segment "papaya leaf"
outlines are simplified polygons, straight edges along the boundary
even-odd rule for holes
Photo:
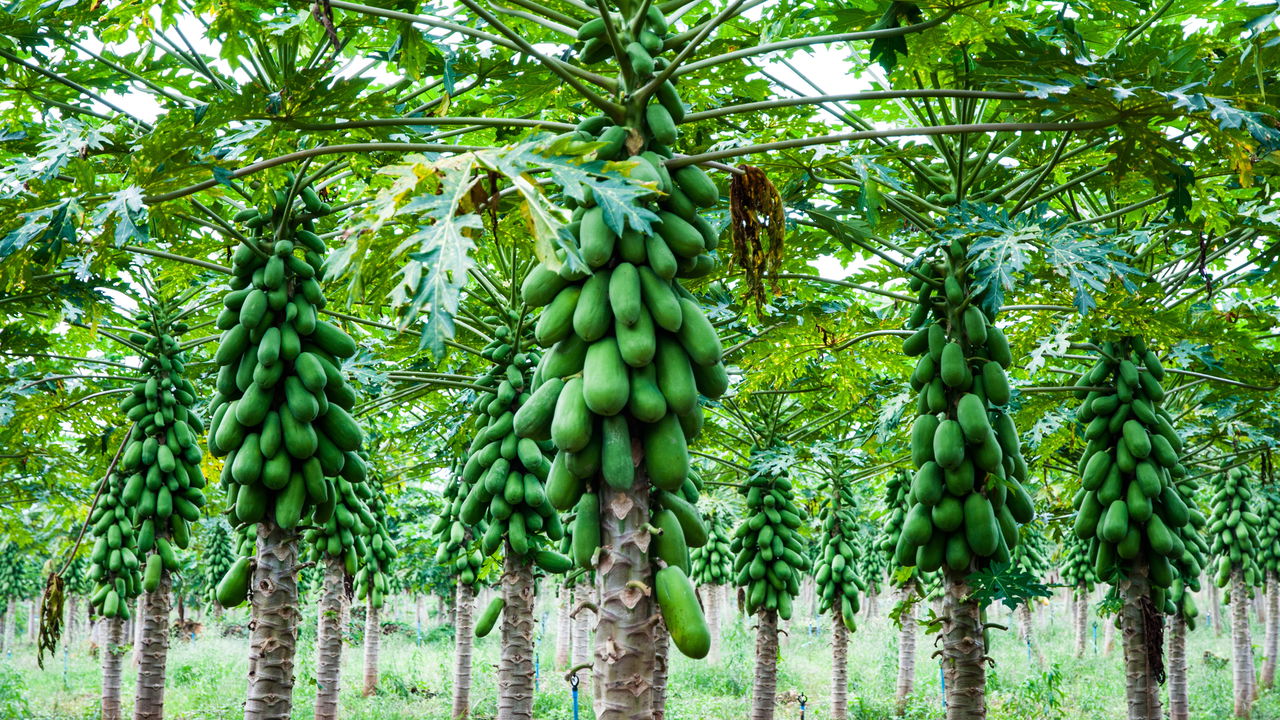
[[[965,579],[971,589],[971,597],[982,605],[987,606],[997,601],[1002,602],[1011,610],[1038,597],[1051,597],[1052,593],[1049,587],[1027,571],[1015,568],[1008,563],[995,562],[986,568],[973,573]]]

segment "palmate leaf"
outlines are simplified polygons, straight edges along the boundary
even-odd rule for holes
[[[83,217],[83,210],[76,198],[68,198],[55,205],[21,214],[22,224],[0,239],[0,260],[8,257],[14,253],[25,248],[33,242],[39,241],[46,247],[59,246],[64,242],[72,242]]]
[[[1131,256],[1117,247],[1116,237],[1070,226],[1066,219],[1049,216],[1045,205],[1011,217],[1002,209],[981,205],[966,205],[953,212],[949,223],[939,231],[944,238],[964,237],[970,240],[969,255],[975,271],[975,287],[981,307],[991,315],[998,311],[1006,293],[1012,290],[1019,280],[1031,280],[1034,269],[1044,269],[1066,278],[1073,293],[1073,302],[1078,311],[1085,315],[1096,307],[1094,295],[1105,290],[1111,281],[1118,279],[1129,293],[1137,291],[1129,276],[1142,274],[1125,262]]]
[[[624,174],[631,166],[603,163],[590,155],[598,144],[569,144],[541,136],[512,146],[485,149],[447,157],[410,154],[403,162],[378,170],[378,177],[391,179],[377,193],[346,234],[346,242],[332,251],[325,267],[330,276],[352,276],[352,286],[358,288],[364,260],[378,231],[390,223],[410,223],[415,229],[391,251],[392,258],[407,258],[389,298],[399,312],[402,329],[421,320],[421,345],[439,359],[455,333],[454,320],[469,273],[474,267],[475,238],[484,232],[484,220],[477,211],[475,194],[489,195],[492,174],[513,186],[521,200],[519,211],[527,222],[540,258],[557,268],[561,262],[584,270],[588,269],[566,227],[571,214],[534,179],[540,173],[551,177],[550,187],[559,189],[562,195],[581,200],[590,194],[605,213],[606,222],[618,232],[626,228],[647,231],[658,217],[639,202],[654,191],[652,186],[632,181]]]
[[[150,236],[146,225],[147,213],[141,188],[137,186],[129,186],[110,195],[108,200],[99,207],[92,217],[92,224],[102,230],[114,226],[113,238],[115,246],[120,247],[132,241],[146,241]]]
[[[998,600],[1012,610],[1019,605],[1039,597],[1051,597],[1050,588],[1025,570],[1017,569],[1006,563],[997,562],[984,569],[971,574],[965,579],[972,591],[971,596],[984,607]]]

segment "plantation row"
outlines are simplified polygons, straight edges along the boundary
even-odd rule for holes
[[[794,7],[764,0],[522,0],[392,9],[332,0],[304,10],[268,2],[16,7],[2,11],[0,59],[17,80],[0,87],[0,349],[12,362],[0,380],[0,478],[14,490],[1,516],[9,561],[0,558],[0,597],[33,598],[32,563],[45,560],[38,653],[57,652],[65,613],[83,598],[101,627],[100,717],[121,718],[125,646],[135,645],[134,720],[164,718],[175,606],[248,607],[247,685],[231,713],[252,720],[293,718],[300,685],[315,685],[314,717],[338,718],[349,605],[364,606],[364,695],[377,694],[382,612],[426,593],[447,599],[453,636],[451,717],[460,720],[493,700],[499,720],[533,719],[541,674],[538,609],[553,591],[559,628],[586,623],[568,669],[598,720],[666,717],[675,667],[714,656],[735,614],[755,637],[749,718],[771,720],[789,697],[778,682],[793,620],[819,613],[831,637],[830,715],[849,716],[849,638],[873,611],[898,624],[896,710],[909,713],[918,626],[935,636],[946,720],[986,719],[1000,604],[1016,610],[1030,660],[1033,606],[1059,586],[1071,594],[1075,656],[1083,656],[1094,587],[1106,590],[1096,616],[1123,646],[1125,714],[1131,720],[1192,718],[1186,639],[1208,609],[1231,608],[1234,715],[1248,717],[1280,654],[1280,497],[1272,471],[1280,350],[1273,150],[1280,149],[1275,16],[1257,8],[1081,10],[1072,18],[1032,3]],[[494,697],[473,703],[476,638],[498,636]],[[1264,599],[1260,673],[1250,637],[1250,598]],[[302,626],[315,627],[314,662],[299,653]],[[835,96],[826,81],[863,89]]]

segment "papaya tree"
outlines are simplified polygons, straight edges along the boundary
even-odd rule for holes
[[[1090,598],[1097,580],[1093,570],[1093,565],[1088,556],[1088,541],[1080,538],[1074,533],[1068,533],[1063,537],[1060,549],[1059,566],[1063,583],[1068,586],[1070,594],[1074,635],[1074,653],[1077,658],[1085,657]]]
[[[293,176],[282,189],[263,188],[261,207],[247,208],[236,217],[251,232],[236,247],[228,291],[215,324],[222,332],[214,358],[219,367],[208,437],[210,454],[227,458],[221,478],[235,522],[256,526],[258,546],[249,580],[250,564],[233,564],[234,585],[252,589],[253,628],[245,720],[287,717],[291,709],[298,619],[298,527],[304,516],[315,526],[330,521],[339,502],[339,479],[363,484],[366,464],[358,455],[363,433],[349,413],[356,399],[340,368],[341,359],[355,355],[356,344],[343,330],[319,317],[326,301],[316,274],[322,269],[327,246],[315,232],[317,222],[331,211],[305,178]]]
[[[1268,487],[1259,493],[1256,511],[1262,521],[1258,529],[1259,549],[1258,563],[1263,572],[1265,626],[1262,653],[1264,659],[1258,682],[1260,690],[1270,688],[1274,683],[1277,655],[1280,651],[1280,589],[1278,585],[1280,574],[1280,495]],[[1264,455],[1264,465],[1269,471],[1270,455]]]
[[[1217,563],[1214,582],[1219,588],[1228,587],[1228,601],[1231,611],[1231,633],[1233,661],[1234,712],[1236,717],[1248,718],[1255,696],[1255,670],[1249,612],[1250,600],[1254,590],[1262,580],[1263,568],[1259,563],[1261,548],[1258,534],[1263,519],[1256,513],[1255,492],[1249,468],[1236,466],[1225,470],[1216,477],[1212,489],[1210,522],[1205,532],[1211,539],[1209,550]]]

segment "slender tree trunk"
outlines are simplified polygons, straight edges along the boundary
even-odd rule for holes
[[[1222,634],[1224,629],[1223,622],[1222,602],[1220,592],[1217,584],[1210,579],[1208,583],[1209,605],[1215,636]]]
[[[31,599],[28,606],[29,611],[26,629],[27,642],[33,645],[37,642],[39,621],[41,612],[42,594],[38,594],[36,597]]]
[[[141,658],[140,653],[142,645],[143,632],[144,602],[145,597],[141,595],[136,598],[136,606],[135,611],[130,619],[129,632],[131,633],[133,649],[133,664],[135,668],[139,666]]]
[[[1073,610],[1075,637],[1075,657],[1084,658],[1086,651],[1087,625],[1089,600],[1087,586],[1083,583],[1079,583],[1074,590]]]
[[[1115,631],[1117,626],[1116,622],[1117,618],[1107,618],[1104,624],[1104,632],[1103,655],[1110,656],[1114,648]]]
[[[1034,625],[1032,611],[1029,600],[1024,602],[1019,606],[1018,611],[1020,626],[1020,635],[1023,642],[1031,651],[1034,655],[1038,665],[1043,667],[1044,659],[1038,645],[1035,640],[1034,633]]]
[[[102,671],[101,704],[101,720],[121,720],[122,716],[120,699],[122,659],[124,653],[123,640],[123,619],[118,617],[103,620],[105,624],[104,642],[101,649]]]
[[[455,666],[452,711],[452,720],[462,720],[470,716],[469,698],[472,679],[473,617],[475,602],[475,590],[473,586],[459,582],[456,587],[456,598],[454,606],[455,618]]]
[[[557,620],[557,637],[555,663],[556,669],[565,669],[569,667],[574,638],[571,614],[575,600],[572,590],[568,585],[562,585],[558,594],[559,598]]]
[[[138,616],[137,623],[141,629],[135,655],[139,660],[134,715],[134,720],[163,720],[167,654],[170,634],[169,630],[170,600],[172,577],[166,568],[161,573],[160,583],[155,591],[143,594],[142,614]]]
[[[651,593],[641,588],[653,588],[653,581],[648,552],[651,537],[646,527],[649,521],[650,484],[645,473],[637,472],[631,490],[623,491],[604,485],[600,491],[601,543],[597,573],[599,611],[595,636],[594,681],[596,720],[631,720],[644,717],[652,711],[655,656],[654,602]]]
[[[65,643],[68,647],[75,642],[78,628],[77,608],[78,598],[74,595],[68,595],[66,599],[65,618],[64,625],[66,629],[65,636]]]
[[[366,697],[376,694],[379,675],[379,659],[381,635],[380,609],[373,605],[371,588],[366,603],[366,624],[364,636],[364,661],[363,694]]]
[[[911,603],[900,615],[898,676],[896,686],[896,707],[899,714],[904,713],[908,698],[913,690],[915,670],[916,630],[915,614],[916,605]],[[902,587],[900,596],[903,601],[909,600],[914,592],[915,580],[908,580]]]
[[[425,599],[421,593],[414,593],[415,603],[415,629],[419,634],[423,626],[425,611]]]
[[[1277,653],[1280,653],[1280,588],[1275,571],[1267,571],[1265,590],[1266,619],[1264,645],[1263,652],[1265,658],[1261,673],[1260,688],[1269,688],[1273,686],[1277,660]]]
[[[757,614],[758,619],[754,681],[750,720],[773,720],[776,702],[776,666],[778,654],[778,619],[777,612],[773,610],[760,610]]]
[[[720,612],[722,585],[708,585],[703,587],[703,599],[711,642],[707,658],[709,664],[718,664],[720,652]]]
[[[1254,667],[1249,619],[1249,608],[1248,589],[1245,585],[1242,570],[1237,567],[1231,571],[1231,592],[1233,665],[1234,715],[1239,718],[1249,718],[1253,697]]]
[[[529,560],[516,554],[508,543],[505,554],[504,569],[501,582],[504,604],[501,629],[501,653],[498,676],[498,720],[532,720],[533,696],[533,649],[534,627],[533,619],[534,591],[533,571]]]
[[[5,650],[12,652],[14,645],[14,637],[16,621],[16,608],[17,604],[15,598],[9,597],[7,601],[7,607],[4,620],[4,641],[3,646]]]
[[[1162,720],[1158,687],[1159,676],[1163,675],[1162,659],[1157,655],[1164,650],[1159,638],[1161,617],[1150,603],[1146,564],[1136,565],[1119,587],[1123,600],[1121,615],[1126,683],[1126,700],[1129,720]]]
[[[660,615],[656,624],[656,629],[653,704],[652,720],[664,720],[667,695],[667,687],[670,639],[668,631]]]
[[[1187,684],[1186,637],[1187,628],[1185,619],[1180,612],[1172,615],[1169,642],[1168,668],[1169,720],[1189,720],[1189,711]]]
[[[865,595],[866,615],[865,622],[871,622],[876,620],[879,615],[878,607],[879,599],[879,594],[874,592],[870,592]]]
[[[318,623],[316,641],[316,683],[315,720],[337,720],[339,711],[340,674],[343,643],[342,632],[346,610],[345,575],[345,564],[342,559],[326,554],[322,588],[318,604]]]
[[[946,720],[982,720],[986,717],[985,688],[986,656],[980,606],[976,600],[970,599],[970,592],[963,574],[947,571],[944,581],[942,624],[943,665],[949,672],[946,694]]]
[[[265,520],[257,526],[257,552],[251,587],[250,672],[245,708],[245,720],[288,720],[291,714],[298,621],[297,554],[297,533],[281,528],[272,520]]]
[[[838,612],[833,607],[832,620],[832,656],[833,660],[831,702],[831,720],[846,720],[847,716],[848,660],[848,632]]]
[[[574,586],[572,593],[577,614],[571,614],[570,619],[573,642],[569,666],[574,667],[594,662],[592,651],[592,611],[584,606],[580,607],[582,601],[591,599],[593,587],[583,581]],[[593,673],[583,672],[578,675],[580,679],[579,693],[582,698],[593,697],[591,681]]]

